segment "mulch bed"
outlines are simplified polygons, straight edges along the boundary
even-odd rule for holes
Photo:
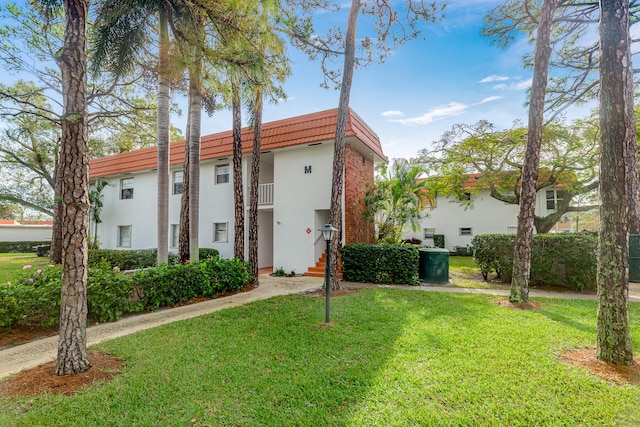
[[[578,366],[589,370],[593,375],[617,385],[630,384],[640,385],[640,356],[634,357],[635,365],[627,366],[619,366],[606,363],[595,358],[595,349],[578,349],[564,351],[560,357],[560,360],[567,364]]]
[[[55,375],[56,361],[50,362],[9,377],[9,378],[0,382],[0,395],[9,396],[36,396],[44,392],[66,395],[73,395],[79,388],[101,381],[108,381],[120,373],[124,362],[123,360],[111,355],[88,349],[87,356],[92,366],[88,371],[79,374],[60,376]]]

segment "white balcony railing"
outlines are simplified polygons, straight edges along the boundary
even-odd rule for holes
[[[269,183],[267,184],[260,184],[258,191],[258,205],[273,205],[274,183]]]

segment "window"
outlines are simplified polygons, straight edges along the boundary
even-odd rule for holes
[[[128,226],[118,226],[118,237],[117,246],[119,247],[123,247],[130,248],[131,246],[131,232],[132,226],[130,225],[126,225]]]
[[[556,190],[546,190],[546,206],[548,211],[555,211],[557,206],[563,199],[563,192]]]
[[[173,172],[173,193],[174,195],[181,194],[183,190],[183,179],[184,175],[183,171],[175,171],[177,172]]]
[[[463,228],[459,228],[459,235],[462,236],[472,236],[472,228],[470,227],[461,227]]]
[[[134,185],[134,179],[132,178],[124,178],[120,180],[120,199],[132,199],[133,197]]]
[[[177,248],[179,243],[180,224],[172,224],[171,227],[171,232],[170,247],[173,248]]]
[[[216,184],[227,183],[229,182],[229,164],[224,164],[226,165],[217,165],[216,168],[216,173],[215,182]]]
[[[507,234],[517,234],[517,226],[507,226]]]
[[[215,242],[228,242],[227,223],[214,223],[214,227],[213,240]]]
[[[424,228],[423,230],[424,234],[424,238],[433,238],[435,234],[435,228]]]

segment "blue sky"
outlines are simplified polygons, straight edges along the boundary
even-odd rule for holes
[[[523,69],[521,56],[534,48],[523,39],[507,49],[498,48],[480,34],[484,16],[494,7],[499,4],[500,0],[449,0],[445,20],[435,24],[425,24],[425,40],[415,40],[397,49],[384,64],[372,64],[355,72],[350,105],[379,135],[385,154],[390,158],[415,156],[418,151],[429,146],[456,123],[472,123],[485,118],[501,127],[510,127],[515,119],[527,120],[527,89],[530,85],[531,71]],[[339,90],[321,88],[322,76],[318,63],[308,61],[302,54],[291,50],[294,63],[291,76],[284,86],[288,99],[276,105],[265,105],[264,116],[265,122],[337,107]],[[230,113],[222,111],[211,117],[203,116],[203,135],[230,129]],[[331,17],[337,25],[346,26],[346,10]],[[357,30],[359,38],[368,30],[362,19]]]

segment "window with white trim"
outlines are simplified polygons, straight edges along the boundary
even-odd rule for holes
[[[228,183],[229,181],[229,164],[226,164],[222,165],[216,165],[215,171],[216,169],[215,183],[217,184]]]
[[[546,190],[546,207],[548,211],[555,211],[558,204],[562,202],[564,198],[563,191],[555,190]]]
[[[462,227],[460,228],[459,229],[459,235],[462,236],[471,236],[473,235],[471,227]]]
[[[213,242],[221,243],[228,242],[228,223],[224,222],[214,223],[213,232]]]
[[[134,178],[130,177],[131,178],[124,178],[120,180],[120,199],[131,199],[133,198],[134,186]]]
[[[183,190],[183,184],[184,172],[182,171],[176,171],[174,172],[173,173],[173,194],[176,195],[181,194]]]
[[[118,226],[118,234],[117,247],[129,248],[131,247],[132,225],[127,225],[125,226]]]
[[[180,224],[171,224],[171,232],[170,247],[173,248],[177,248],[179,243]]]

